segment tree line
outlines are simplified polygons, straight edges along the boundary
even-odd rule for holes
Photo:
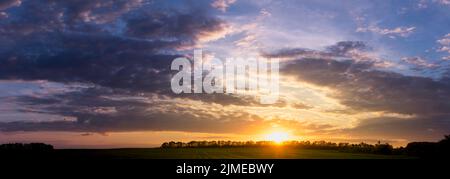
[[[363,142],[358,144],[344,143],[337,143],[322,141],[316,141],[312,142],[308,141],[286,141],[281,143],[281,146],[286,147],[294,147],[306,149],[334,150],[346,152],[359,153],[367,153],[391,155],[404,155],[417,156],[422,158],[443,157],[449,158],[450,154],[450,135],[444,136],[446,137],[438,142],[414,142],[408,143],[406,147],[401,147],[395,148],[391,145],[387,143],[368,144]],[[161,146],[161,148],[209,148],[224,147],[222,148],[231,147],[268,147],[278,145],[278,144],[272,141],[204,141],[178,142],[173,141],[169,142],[164,142]]]
[[[43,143],[9,143],[7,144],[1,144],[0,147],[0,158],[3,159],[31,159],[29,158],[36,159],[47,159],[51,157],[55,154],[54,151],[54,147],[51,145]]]
[[[0,147],[0,152],[4,153],[11,152],[45,152],[52,151],[54,150],[53,146],[48,144],[42,143],[30,143],[26,144],[22,143],[10,143],[8,144],[1,144]]]
[[[323,141],[316,141],[312,142],[308,141],[285,141],[280,144],[284,147],[295,147],[307,149],[340,150],[352,152],[375,153],[389,154],[393,151],[393,147],[389,144],[385,144],[379,143],[374,145],[365,143],[354,144],[346,143],[335,143]],[[172,141],[170,142],[166,142],[161,145],[161,148],[212,148],[221,147],[225,148],[230,147],[267,147],[274,146],[279,144],[272,141],[193,141],[185,143],[183,142],[176,142]]]

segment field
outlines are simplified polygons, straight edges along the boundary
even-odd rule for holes
[[[411,158],[406,156],[392,155],[362,154],[364,153],[349,153],[330,150],[302,149],[278,147],[267,147],[263,148],[170,148],[166,149],[158,148],[128,149],[65,149],[55,150],[54,157],[62,159],[396,159]]]

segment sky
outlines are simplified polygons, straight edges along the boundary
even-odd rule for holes
[[[0,143],[15,142],[44,142],[62,148],[154,147],[166,141],[217,140],[264,140],[266,135],[275,132],[288,133],[290,140],[321,140],[341,142],[388,142],[395,145],[404,145],[411,141],[437,141],[450,132],[450,0],[371,1],[291,0],[188,0],[182,1],[126,0],[0,0]],[[231,94],[176,94],[171,91],[170,82],[174,72],[170,67],[172,60],[179,57],[192,58],[195,49],[203,50],[205,58],[259,57],[280,59],[280,98],[277,104],[261,105],[254,96]]]

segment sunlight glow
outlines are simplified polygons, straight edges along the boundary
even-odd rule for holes
[[[286,141],[290,138],[288,133],[284,132],[275,132],[271,133],[267,135],[266,135],[265,139],[271,141],[276,142],[274,143],[280,144],[285,141]]]

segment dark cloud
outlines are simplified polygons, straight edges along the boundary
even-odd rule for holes
[[[379,71],[371,69],[371,65],[367,63],[356,62],[351,60],[338,61],[334,60],[318,59],[302,59],[289,63],[282,71],[286,74],[296,76],[299,80],[322,86],[330,87],[337,91],[331,97],[339,99],[341,103],[356,110],[365,111],[382,111],[405,114],[418,114],[423,115],[449,113],[450,105],[450,84],[445,81],[439,81],[424,77],[419,77],[407,76],[393,72]]]
[[[46,80],[65,84],[80,83],[95,87],[80,91],[54,95],[49,97],[21,96],[14,100],[28,108],[17,109],[18,112],[49,114],[76,118],[75,122],[70,120],[31,123],[23,122],[1,123],[1,131],[32,131],[37,130],[80,131],[92,131],[97,132],[110,131],[151,130],[216,131],[227,130],[257,123],[263,120],[245,113],[229,114],[218,118],[204,112],[190,113],[181,113],[189,110],[171,106],[171,112],[162,112],[148,113],[148,109],[157,109],[161,104],[135,99],[151,93],[171,99],[191,99],[211,103],[227,105],[247,105],[256,104],[256,99],[223,94],[207,95],[198,95],[192,94],[176,95],[171,92],[170,79],[174,71],[169,70],[172,60],[182,55],[177,55],[177,49],[189,48],[202,41],[213,39],[227,29],[226,23],[209,12],[207,8],[211,8],[209,4],[187,2],[189,6],[180,7],[164,1],[157,3],[141,0],[124,1],[96,0],[76,1],[34,0],[32,1],[23,1],[6,20],[0,22],[0,79],[13,80]],[[112,100],[108,98],[114,96],[127,96],[128,100]],[[234,119],[227,122],[217,122],[221,119]]]
[[[353,57],[350,53],[355,51],[362,52],[372,50],[364,42],[358,41],[342,41],[327,47],[326,46],[326,50],[322,51],[302,48],[288,48],[282,49],[272,52],[262,52],[262,56],[269,58],[325,58],[348,57]]]
[[[334,45],[327,47],[327,50],[331,53],[336,55],[337,56],[346,56],[349,52],[357,50],[358,51],[367,51],[371,49],[363,42],[359,41],[342,41],[340,42],[339,42]]]
[[[204,10],[200,9],[189,13],[173,11],[155,13],[146,11],[140,16],[132,16],[127,19],[126,31],[126,35],[133,37],[152,39],[157,38],[164,38],[169,39],[175,37],[177,38],[172,40],[181,40],[187,43],[200,40],[206,36],[214,34],[214,32],[220,33],[228,27],[223,20],[210,16]],[[210,33],[204,33],[206,32],[212,32]]]
[[[157,46],[162,47],[163,43],[149,43],[140,41],[126,40],[111,36],[96,36],[57,34],[52,34],[52,36],[63,41],[59,41],[42,43],[33,41],[29,42],[19,42],[15,50],[4,53],[5,59],[0,60],[0,78],[6,79],[49,80],[59,82],[78,82],[91,83],[109,87],[124,88],[140,90],[153,90],[161,88],[167,89],[170,77],[170,63],[177,55],[160,55],[151,53]]]
[[[99,133],[117,131],[144,131],[148,130],[159,131],[165,131],[169,130],[176,131],[206,132],[217,133],[249,133],[271,127],[275,123],[278,125],[290,125],[294,122],[283,120],[265,120],[257,116],[246,113],[247,112],[215,110],[212,114],[208,105],[195,107],[191,107],[181,106],[170,98],[154,94],[138,95],[131,94],[126,95],[121,91],[103,88],[89,88],[84,90],[45,97],[27,96],[21,96],[16,98],[20,105],[31,108],[36,112],[61,115],[70,117],[76,120],[65,120],[42,122],[28,122],[24,121],[4,122],[0,123],[0,131],[64,131],[87,132],[97,132]]]
[[[415,56],[417,57],[405,57],[401,59],[402,61],[403,62],[409,65],[411,65],[413,70],[418,71],[424,71],[432,69],[436,69],[440,67],[440,64],[431,62],[425,58],[419,57]]]
[[[301,80],[311,82],[318,85],[334,87],[339,85],[343,82],[350,80],[353,77],[352,74],[360,72],[369,68],[372,66],[370,63],[356,63],[351,60],[338,61],[334,60],[322,59],[312,59],[308,58],[290,62],[284,68],[280,70],[283,73],[290,75],[294,75]]]
[[[49,4],[50,3],[54,3],[62,9],[64,9],[64,18],[70,23],[79,21],[84,22],[105,23],[110,22],[116,20],[120,16],[137,7],[141,6],[145,0],[85,0],[81,1],[77,0],[70,0],[66,1],[50,0]]]
[[[19,131],[63,131],[103,133],[117,131],[179,131],[247,134],[257,131],[267,129],[274,125],[291,127],[297,125],[301,128],[301,124],[295,121],[283,120],[266,120],[256,115],[237,110],[227,110],[219,106],[211,107],[211,103],[229,103],[247,105],[246,98],[234,98],[227,99],[219,95],[208,98],[200,98],[181,96],[168,96],[158,93],[139,93],[115,88],[101,87],[81,87],[71,92],[43,95],[13,96],[14,102],[21,107],[16,111],[32,114],[41,114],[62,116],[60,119],[48,121],[36,119],[37,120],[16,119],[12,122],[0,122],[0,131],[6,132]],[[192,98],[191,102],[186,100]]]
[[[313,108],[313,107],[303,103],[293,103],[295,104],[291,104],[291,107],[298,109],[309,109]]]
[[[94,134],[90,133],[83,133],[79,135],[83,136],[92,136]]]
[[[81,3],[77,1],[62,1],[42,0],[40,1],[24,1],[14,18],[4,22],[0,28],[0,35],[3,46],[0,46],[0,79],[48,80],[65,83],[78,82],[98,85],[111,88],[124,89],[136,92],[149,92],[170,93],[170,77],[175,72],[170,71],[171,60],[181,56],[176,54],[176,49],[194,46],[198,41],[221,32],[226,28],[226,23],[208,12],[209,5],[195,6],[191,9],[171,7],[161,7],[156,3],[144,3],[140,0],[126,1],[102,1],[98,0]],[[228,103],[232,101],[244,101],[239,98],[228,95],[216,95],[204,100]],[[207,97],[196,97],[192,95],[184,95],[188,97],[202,99]],[[28,29],[25,34],[22,27]]]
[[[331,52],[325,52],[314,50],[302,48],[285,48],[287,49],[282,49],[272,52],[263,52],[260,54],[264,57],[269,58],[289,58],[308,57],[315,57],[330,58],[335,57],[334,54],[329,53]]]
[[[383,112],[409,115],[409,118],[372,118],[363,120],[353,128],[334,131],[340,134],[347,134],[353,137],[370,138],[393,138],[411,140],[431,140],[442,137],[442,135],[450,132],[450,83],[445,78],[439,79],[434,79],[426,77],[413,76],[409,76],[393,72],[376,70],[375,63],[368,61],[360,61],[352,59],[302,58],[288,62],[280,71],[284,74],[294,76],[300,81],[331,88],[334,92],[327,94],[349,108],[349,109],[343,112],[339,111],[333,111],[339,113],[352,113],[365,111],[370,112]],[[338,48],[338,44],[335,51],[345,51],[360,46],[353,44],[346,48]],[[424,62],[418,59],[409,59],[408,62],[413,63]],[[323,132],[331,134],[334,132],[328,131]],[[427,64],[415,64],[423,66]]]
[[[102,24],[116,21],[121,16],[134,9],[140,7],[144,0],[69,0],[65,1],[51,0],[25,0],[21,3],[15,3],[18,7],[17,10],[10,14],[7,20],[3,22],[0,32],[5,33],[11,33],[25,35],[37,32],[50,32],[68,30],[74,31],[82,29],[88,26],[94,27],[94,25]]]
[[[421,117],[409,119],[395,118],[372,118],[361,121],[355,128],[341,130],[335,131],[341,134],[346,134],[355,137],[368,138],[391,139],[405,139],[411,141],[423,140],[424,141],[433,141],[441,138],[446,134],[450,133],[450,115],[438,115],[436,116]]]

